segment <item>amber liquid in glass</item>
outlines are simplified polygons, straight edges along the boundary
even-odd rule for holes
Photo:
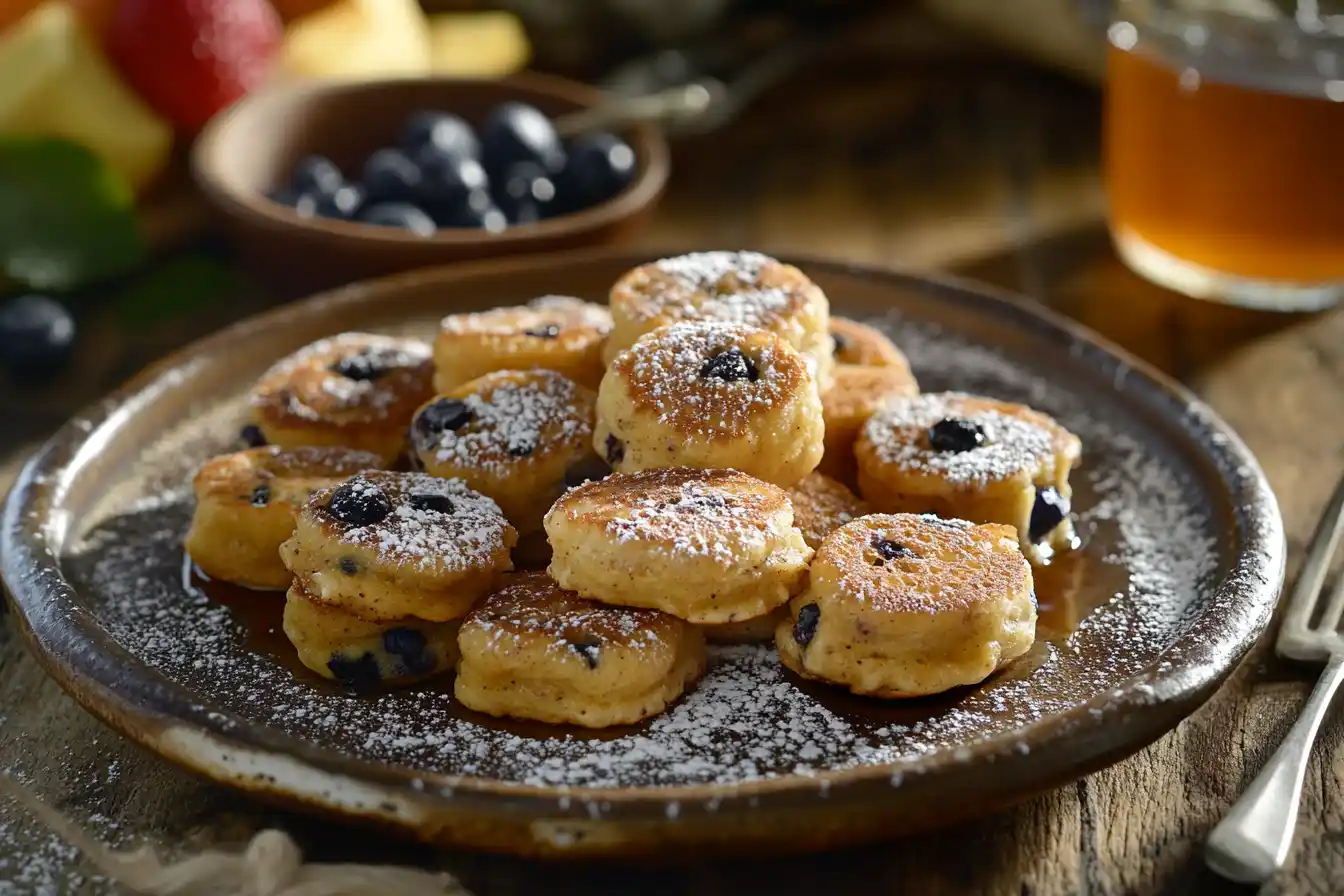
[[[1219,272],[1256,280],[1302,283],[1344,282],[1344,192],[1339,189],[1338,161],[1344,151],[1344,104],[1319,96],[1295,95],[1213,80],[1196,69],[1167,65],[1141,53],[1110,47],[1108,64],[1105,167],[1113,233],[1122,241],[1127,232],[1177,259]]]

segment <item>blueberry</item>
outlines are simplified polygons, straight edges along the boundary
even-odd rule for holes
[[[474,159],[480,157],[480,144],[472,127],[458,116],[431,110],[423,110],[412,114],[406,121],[400,133],[399,145],[409,155],[423,161],[422,155],[445,156]]]
[[[359,185],[342,185],[333,192],[316,198],[313,213],[321,217],[337,220],[353,220],[358,214],[364,202],[364,191]]]
[[[432,236],[436,230],[434,221],[423,211],[415,205],[404,202],[382,202],[366,207],[360,212],[358,220],[364,223],[379,226],[405,229],[423,237]]]
[[[809,603],[800,608],[793,630],[794,641],[806,648],[815,635],[820,615],[819,606],[815,603]]]
[[[374,203],[391,202],[417,202],[424,179],[420,167],[400,150],[393,148],[383,148],[372,153],[364,164],[362,176],[363,186],[369,201]]]
[[[359,566],[357,561],[354,557],[348,556],[341,556],[338,561],[338,568],[341,573],[348,576],[353,576],[359,573]]]
[[[310,155],[300,161],[293,171],[290,187],[294,194],[330,195],[343,185],[344,179],[340,170],[332,161],[322,155]]]
[[[587,662],[589,669],[596,669],[599,663],[601,647],[601,641],[591,635],[583,634],[566,634],[565,639],[571,650],[581,656]]]
[[[422,409],[413,420],[412,428],[418,444],[425,449],[438,444],[441,433],[448,431],[456,431],[470,423],[474,415],[465,403],[454,399],[440,398]]]
[[[316,216],[319,202],[319,194],[313,193],[301,193],[296,196],[293,202],[290,206],[299,217],[309,218]]]
[[[422,171],[423,177],[418,200],[435,218],[449,218],[464,207],[474,204],[482,206],[489,206],[489,179],[484,169],[478,161],[472,158],[447,157],[423,166]]]
[[[759,378],[759,373],[754,363],[742,353],[740,349],[734,347],[708,358],[701,367],[700,377],[715,378],[727,381],[744,381],[756,382]]]
[[[375,380],[389,372],[402,366],[400,357],[396,351],[366,348],[340,359],[329,368],[332,372],[349,379],[359,381],[370,381]]]
[[[332,657],[328,663],[328,668],[339,683],[358,692],[366,692],[374,689],[381,681],[381,673],[376,659],[372,653],[366,652],[354,660],[338,655]]]
[[[615,435],[609,434],[605,442],[605,452],[608,462],[613,465],[619,463],[623,460],[625,453],[624,445]]]
[[[411,507],[418,511],[446,514],[452,514],[455,510],[454,506],[449,497],[441,494],[427,493],[415,493],[410,495],[408,500]]]
[[[495,206],[488,193],[481,191],[474,191],[464,205],[446,211],[439,220],[439,226],[447,228],[467,228],[482,229],[494,233],[502,232],[508,226],[508,220],[502,211]]]
[[[387,518],[392,512],[392,505],[384,493],[375,486],[357,480],[344,483],[334,490],[328,506],[329,513],[338,520],[351,526],[364,526],[376,524]]]
[[[511,223],[534,223],[549,216],[556,200],[556,187],[548,171],[539,164],[529,161],[522,161],[509,166],[498,180],[493,194],[498,206]]]
[[[492,111],[482,128],[481,134],[482,160],[492,175],[503,172],[515,163],[526,161],[533,162],[552,172],[559,172],[565,165],[565,152],[550,120],[539,110],[527,104],[511,102],[502,104]]]
[[[403,627],[387,629],[383,636],[383,645],[386,652],[400,659],[407,672],[414,675],[424,675],[433,672],[436,664],[434,656],[428,649],[428,643],[423,633],[415,629]]]
[[[831,334],[833,341],[833,355],[837,357],[849,348],[850,344],[850,340],[846,337],[839,333],[832,331]]]
[[[255,487],[251,494],[250,500],[253,507],[265,507],[270,503],[271,495],[271,490],[269,484],[264,483]]]
[[[524,334],[535,338],[544,339],[553,339],[557,338],[561,331],[561,327],[557,324],[552,323],[531,328],[525,329]]]
[[[570,147],[568,158],[560,179],[560,200],[566,211],[574,211],[606,201],[621,192],[633,181],[636,167],[634,151],[622,138],[610,133],[594,133],[575,140]]]
[[[879,536],[875,536],[872,542],[872,547],[883,560],[894,560],[914,556],[914,552],[910,548]]]
[[[934,450],[958,453],[969,451],[982,446],[987,439],[982,427],[974,422],[958,418],[946,418],[933,425],[928,432],[929,444]]]
[[[439,228],[471,227],[480,227],[483,215],[487,211],[495,208],[494,202],[487,189],[472,189],[455,202],[438,202],[426,207]]]
[[[511,456],[517,458],[527,457],[537,449],[537,443],[529,438],[515,442],[511,442],[508,447],[508,451]]]
[[[1029,539],[1033,542],[1040,541],[1058,526],[1070,512],[1070,502],[1053,487],[1037,489],[1029,524]]]
[[[76,331],[74,319],[63,305],[48,297],[37,295],[24,295],[0,305],[0,366],[16,376],[35,376],[55,373],[66,364],[72,352]]]
[[[245,446],[249,448],[261,447],[267,444],[267,441],[259,426],[253,424],[247,424],[240,430],[239,437],[240,442]]]

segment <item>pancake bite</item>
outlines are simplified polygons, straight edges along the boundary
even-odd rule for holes
[[[751,620],[775,610],[805,586],[808,561],[813,553],[793,523],[793,510],[784,490],[737,471],[676,468],[627,474],[617,473],[602,481],[590,482],[567,492],[546,515],[545,528],[554,552],[549,571],[561,587],[577,592],[580,596],[610,604],[657,609],[701,625]]]
[[[193,481],[196,503],[192,524],[184,545],[196,566],[207,576],[251,588],[284,590],[293,578],[280,559],[279,546],[293,533],[295,513],[307,502],[313,492],[339,482],[360,471],[382,469],[383,461],[377,454],[336,447],[303,447],[287,449],[269,445],[212,458],[201,467]]]
[[[660,713],[702,675],[706,666],[704,639],[694,626],[655,610],[616,607],[584,599],[561,588],[543,572],[512,576],[502,589],[483,600],[464,620],[458,638],[462,658],[455,684],[455,697],[467,707],[488,714],[595,728],[634,723]]]
[[[1034,563],[1047,560],[1055,551],[1070,548],[1075,540],[1069,516],[1071,492],[1069,473],[1080,457],[1080,440],[1046,415],[1019,404],[956,393],[937,393],[889,400],[866,424],[856,445],[860,492],[877,509],[884,512],[924,512],[981,523],[1001,523],[1015,526],[1023,550]]]
[[[737,469],[777,485],[790,486],[815,468],[822,454],[823,426],[820,402],[813,377],[802,357],[780,338],[767,331],[717,323],[682,323],[653,331],[617,357],[604,377],[599,391],[595,449],[617,470],[625,472],[681,466]]]
[[[823,291],[798,269],[757,252],[712,251],[667,258],[632,269],[613,286],[609,299],[614,326],[603,353],[608,364],[643,336],[656,328],[680,322],[707,321],[741,325],[772,331],[810,361],[815,379],[823,386],[828,385],[833,364],[833,344],[829,330],[829,304]]]
[[[302,581],[295,581],[287,593],[282,627],[303,665],[319,675],[358,691],[370,691],[382,686],[409,683],[453,670],[458,657],[457,636],[460,621],[432,623],[412,618],[380,622],[367,621],[343,609],[314,600],[306,591]]]
[[[903,353],[879,330],[869,325],[845,318],[832,316],[829,324],[834,346],[833,356],[836,364],[875,367],[896,367],[908,369],[908,362]]]
[[[868,511],[866,504],[843,484],[820,473],[812,473],[788,490],[794,513],[794,524],[800,529],[807,544],[815,550],[819,548],[822,541],[834,530],[856,518],[865,515]]]
[[[255,423],[264,442],[289,448],[304,445],[336,445],[372,452],[390,464],[398,458],[404,447],[406,429],[415,410],[434,394],[432,384],[433,365],[429,347],[420,341],[359,333],[346,333],[311,344],[277,363],[260,379],[249,400]]]
[[[595,390],[605,369],[601,351],[613,324],[607,308],[567,296],[542,296],[522,306],[504,307],[482,312],[451,315],[444,319],[434,346],[435,389],[443,395],[469,381],[498,370],[553,370],[588,388]]]
[[[477,599],[495,588],[503,574],[512,568],[510,552],[518,537],[494,501],[470,489],[464,482],[416,473],[361,473],[338,485],[316,492],[298,515],[294,535],[280,547],[282,559],[313,600],[335,606],[372,623],[414,617],[430,622],[445,622],[462,617]]]
[[[424,472],[447,478],[457,477],[494,500],[521,534],[540,531],[543,516],[565,488],[605,474],[607,468],[594,453],[593,440],[596,394],[553,371],[497,371],[466,383],[429,402],[417,412],[411,427],[411,446]]]
[[[819,471],[852,487],[857,483],[857,464],[855,458],[855,445],[862,427],[877,409],[889,398],[897,396],[912,396],[918,394],[918,385],[907,367],[897,365],[881,366],[858,366],[842,364],[836,366],[832,386],[821,397],[824,426],[824,454],[818,466]]]
[[[782,663],[802,676],[845,687],[858,694],[887,698],[917,697],[977,683],[1030,649],[1035,637],[1036,608],[1031,568],[1018,547],[1015,531],[1004,525],[979,525],[929,516],[901,515],[868,515],[839,528],[824,541],[811,566],[809,588],[789,603],[789,614],[775,632]]]

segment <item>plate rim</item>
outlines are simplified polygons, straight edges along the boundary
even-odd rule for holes
[[[961,763],[1012,761],[1012,748],[1003,737],[978,741],[963,751],[940,751],[918,759],[786,775],[731,784],[692,784],[615,787],[526,785],[493,778],[428,772],[354,757],[253,722],[236,725],[189,698],[194,692],[139,660],[131,695],[124,676],[112,681],[110,657],[94,657],[79,649],[92,619],[48,613],[44,631],[29,617],[41,603],[56,604],[62,590],[73,596],[46,535],[48,520],[40,511],[60,492],[60,476],[95,434],[148,399],[199,352],[220,347],[326,307],[367,302],[421,280],[442,283],[502,276],[524,263],[536,267],[622,261],[634,264],[686,250],[600,249],[437,266],[349,284],[253,315],[194,341],[155,362],[68,421],[28,459],[6,499],[0,521],[0,572],[25,640],[48,673],[89,712],[148,749],[213,780],[221,780],[218,770],[169,750],[146,730],[125,724],[125,717],[156,726],[183,725],[237,750],[306,765],[314,772],[376,786],[411,801],[460,810],[466,800],[516,812],[525,804],[554,811],[557,803],[599,802],[622,813],[655,810],[660,818],[670,802],[691,808],[706,801],[765,808],[764,798],[892,784],[893,775],[907,769],[929,781]],[[1041,782],[1070,780],[1150,744],[1202,705],[1231,673],[1267,627],[1285,578],[1286,542],[1278,503],[1258,462],[1233,429],[1186,387],[1083,325],[1025,296],[967,279],[793,253],[777,256],[801,266],[1007,305],[1020,320],[1066,337],[1071,347],[1148,382],[1163,399],[1185,410],[1187,437],[1200,432],[1218,443],[1215,467],[1237,514],[1238,548],[1227,575],[1210,588],[1204,603],[1220,602],[1230,609],[1219,617],[1220,639],[1202,640],[1199,622],[1210,623],[1207,610],[1146,666],[1114,688],[1072,708],[1013,729],[1022,736],[1045,731],[1052,744],[1066,736],[1080,738],[1128,719],[1118,746],[1086,753],[1060,773],[1029,776]],[[319,794],[278,788],[279,795],[300,798],[338,812],[350,811]],[[167,714],[160,704],[136,704],[135,698],[188,697]],[[1165,675],[1158,667],[1177,653],[1184,659]],[[1255,514],[1256,525],[1244,525],[1244,514]],[[101,702],[88,691],[101,690]]]

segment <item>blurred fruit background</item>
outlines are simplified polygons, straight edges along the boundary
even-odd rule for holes
[[[641,94],[707,77],[725,86],[724,100],[688,134],[716,133],[787,76],[823,56],[853,54],[877,34],[897,35],[886,51],[917,57],[946,52],[950,42],[922,21],[872,27],[910,8],[1073,73],[1094,71],[1101,42],[1079,36],[1074,0],[1030,0],[1029,35],[979,0],[228,0],[0,0],[0,404],[57,389],[68,368],[102,365],[101,382],[131,373],[145,359],[279,298],[249,282],[233,262],[186,170],[194,138],[213,117],[252,91],[312,79],[365,80],[433,75],[491,79],[531,68],[595,83],[619,93]],[[296,214],[398,227],[417,234],[458,226],[492,231],[574,212],[616,194],[630,181],[634,156],[620,137],[606,132],[563,138],[528,109],[505,108],[469,126],[465,144],[450,109],[408,122],[359,167],[322,180],[321,160],[308,160],[270,195]],[[781,126],[801,151],[818,133]]]

